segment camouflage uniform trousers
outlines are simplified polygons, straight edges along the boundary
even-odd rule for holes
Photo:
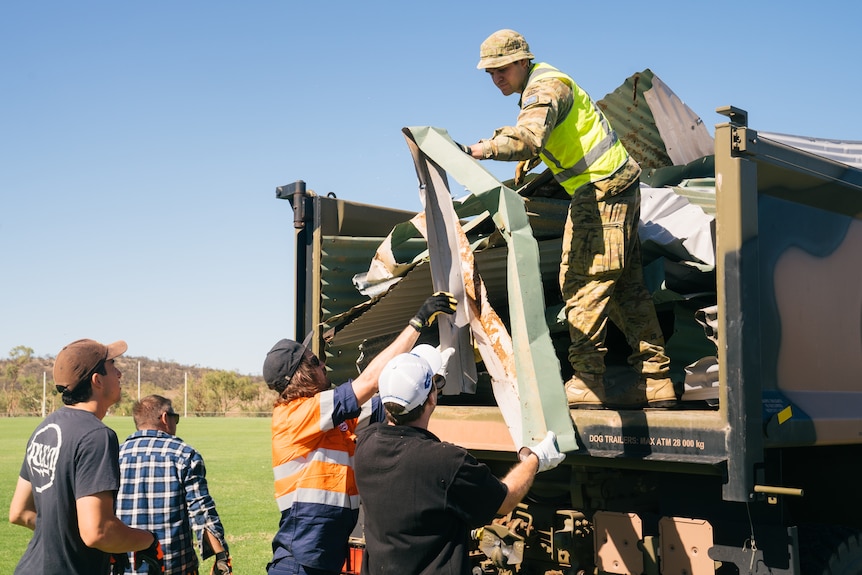
[[[607,192],[594,184],[581,187],[572,198],[564,231],[560,281],[571,340],[568,358],[575,371],[599,374],[605,373],[605,338],[609,318],[620,328],[633,352],[628,359],[629,364],[640,374],[651,377],[666,377],[670,362],[664,351],[664,342],[652,298],[644,282],[637,228],[640,210],[639,168],[631,161],[636,169],[634,181],[616,193]]]

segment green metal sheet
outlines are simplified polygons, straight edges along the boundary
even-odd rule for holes
[[[509,293],[518,293],[522,297],[509,299],[509,313],[517,374],[517,383],[520,397],[523,438],[512,438],[517,446],[541,440],[549,428],[556,433],[561,451],[572,451],[578,449],[570,414],[565,396],[558,359],[555,353],[545,319],[545,309],[539,262],[539,250],[531,230],[523,199],[516,193],[503,185],[476,161],[462,152],[443,129],[430,127],[412,127],[404,129],[406,135],[414,141],[422,153],[475,195],[488,211],[509,248],[507,256],[508,286]]]
[[[653,114],[644,96],[644,92],[652,87],[653,72],[647,69],[631,76],[619,87],[597,102],[627,150],[643,169],[667,167],[673,165],[657,127]]]

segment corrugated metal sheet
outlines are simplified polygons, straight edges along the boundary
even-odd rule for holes
[[[393,336],[402,330],[413,314],[430,294],[431,286],[430,266],[427,261],[418,264],[376,303],[356,319],[337,332],[333,341],[338,345],[355,348],[365,338],[377,339]],[[474,253],[477,268],[488,290],[489,302],[497,312],[505,315],[507,299],[506,266],[507,246],[499,246]],[[539,242],[540,268],[544,281],[550,285],[556,286],[561,249],[561,238]],[[361,304],[365,298],[357,298],[356,305]]]
[[[714,217],[716,212],[715,178],[701,178],[699,179],[686,180],[677,186],[673,186],[674,191],[679,195],[687,199],[691,204],[696,205],[702,209],[705,213]]]
[[[792,135],[762,131],[758,131],[758,136],[769,139],[840,162],[862,169],[862,141],[854,141],[827,139]]]
[[[654,117],[658,131],[662,138],[669,156],[674,164],[679,165],[686,164],[714,154],[714,140],[699,116],[692,110],[658,77],[654,75],[651,89],[643,93]]]
[[[325,332],[334,328],[338,328],[343,321],[349,321],[350,313],[355,308],[355,314],[362,314],[361,306],[368,303],[368,299],[357,290],[353,283],[353,277],[357,274],[366,272],[376,250],[383,241],[385,237],[323,236],[321,244],[321,284],[319,288],[321,315],[325,322],[321,331]],[[325,348],[327,365],[337,373],[357,373],[354,365],[359,356],[358,346],[362,338],[357,341],[339,342]],[[364,221],[372,225],[375,232],[380,232],[379,219],[372,218]],[[415,309],[429,293],[427,287]],[[399,324],[405,325],[409,316]],[[369,333],[365,337],[374,335]]]
[[[327,236],[323,238],[321,249],[321,295],[322,317],[326,318],[342,313],[367,299],[357,291],[352,282],[353,275],[367,271],[371,258],[384,238],[374,237]]]
[[[667,144],[660,134],[654,113],[643,94],[652,89],[654,82],[662,83],[649,68],[631,76],[618,88],[597,101],[598,106],[602,109],[630,153],[641,165],[644,170],[674,165],[668,152]],[[769,139],[858,168],[862,167],[862,141],[844,140],[811,137],[763,131],[757,131],[761,137]],[[681,116],[678,121],[685,120]]]
[[[525,207],[534,237],[539,241],[549,238],[558,238],[562,236],[570,200],[536,197],[525,198]]]
[[[647,69],[629,77],[621,86],[597,102],[626,148],[634,159],[645,169],[669,166],[673,165],[658,130],[652,113],[643,93],[652,87],[653,72]]]

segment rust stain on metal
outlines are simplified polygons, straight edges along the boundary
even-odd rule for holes
[[[514,354],[511,340],[508,332],[502,320],[487,300],[487,292],[478,272],[472,250],[466,235],[459,226],[458,240],[460,264],[464,280],[465,292],[473,316],[477,319],[490,344],[490,352],[494,355],[496,362],[488,361],[492,358],[483,357],[487,364],[496,363],[503,369],[504,373],[491,374],[496,377],[514,380],[515,376]],[[480,355],[484,346],[480,346]]]

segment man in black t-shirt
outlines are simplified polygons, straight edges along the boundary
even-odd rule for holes
[[[105,575],[111,572],[122,573],[128,561],[126,552],[133,551],[136,566],[146,562],[150,574],[163,572],[162,551],[159,542],[151,532],[126,526],[114,515],[114,503],[119,484],[118,440],[115,432],[102,422],[109,408],[121,399],[120,373],[113,360],[127,350],[127,344],[122,340],[106,345],[84,338],[62,348],[55,361],[53,375],[58,392],[62,393],[64,405],[39,424],[28,441],[25,456],[9,509],[10,522],[33,529],[33,537],[14,571],[15,575]]]
[[[355,476],[365,514],[365,551],[361,571],[363,575],[409,573],[414,575],[443,573],[460,575],[470,573],[469,553],[469,529],[489,524],[495,515],[507,514],[522,500],[531,486],[536,473],[556,467],[566,456],[558,451],[553,431],[536,446],[519,450],[520,462],[502,479],[496,478],[486,466],[461,447],[442,442],[426,428],[437,403],[437,386],[444,382],[438,373],[445,370],[442,355],[428,345],[419,345],[412,353],[396,356],[386,365],[379,379],[379,394],[385,406],[388,422],[373,425],[359,433],[355,455]]]

